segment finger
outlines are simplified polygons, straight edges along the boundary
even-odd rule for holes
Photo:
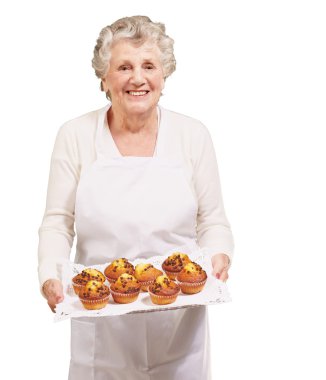
[[[47,297],[48,302],[51,304],[56,304],[62,302],[64,298],[63,293],[60,291],[56,291],[58,292],[54,292]]]
[[[56,304],[62,302],[64,298],[62,294],[57,294],[53,295],[49,297],[48,298],[48,302],[52,304]]]
[[[217,277],[217,278],[221,278],[220,277],[223,271],[228,271],[228,263],[224,262],[218,262],[214,265],[213,270],[213,275]]]
[[[57,304],[63,301],[64,298],[62,285],[59,281],[55,280],[49,280],[45,285],[44,289],[44,293],[47,299],[49,307],[50,307],[52,311],[53,313],[56,306],[56,304]]]
[[[58,296],[53,296],[48,298],[48,304],[52,311],[53,312],[55,312],[55,308],[57,304],[62,302],[64,298],[64,296],[62,295],[56,295]]]
[[[225,254],[217,254],[213,256],[211,260],[212,260],[212,263],[213,267],[218,266],[224,267],[225,266],[229,266],[230,262],[230,261],[229,257]]]
[[[53,313],[55,312],[55,306],[57,305],[53,304],[52,304],[48,302],[48,305]]]
[[[226,282],[227,281],[229,277],[228,272],[227,270],[223,270],[220,274],[219,279],[224,282]]]
[[[49,280],[49,282],[47,282],[44,288],[44,293],[47,298],[61,296],[63,295],[63,289],[61,283],[57,281],[53,280]]]
[[[48,305],[53,313],[55,313],[55,311],[57,304],[55,304],[48,302]]]

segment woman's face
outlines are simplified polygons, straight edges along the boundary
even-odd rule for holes
[[[154,43],[146,42],[139,46],[124,40],[115,43],[111,49],[111,55],[109,71],[106,76],[102,81],[104,92],[109,91],[112,104],[112,109],[127,116],[144,115],[151,112],[156,106],[159,100],[164,84],[163,70],[160,58],[161,54],[158,47]]]

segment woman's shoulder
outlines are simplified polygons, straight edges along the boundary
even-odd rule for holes
[[[86,157],[94,157],[94,146],[98,117],[102,109],[89,112],[67,121],[59,128],[55,142],[54,151],[57,154],[62,155],[62,152],[73,152],[74,156],[81,160],[82,160]]]
[[[167,127],[173,134],[178,135],[183,139],[191,139],[189,140],[197,139],[201,137],[206,137],[209,133],[207,127],[199,120],[195,118],[170,110],[160,107],[162,118],[164,121],[164,123]]]
[[[197,119],[181,113],[175,111],[169,110],[165,108],[160,106],[161,113],[165,120],[171,123],[176,124],[182,128],[196,128],[200,129],[205,128],[205,127],[202,122]]]
[[[72,135],[76,135],[94,132],[96,130],[98,114],[100,110],[93,110],[95,111],[88,112],[65,122],[60,128],[59,132],[62,134]]]

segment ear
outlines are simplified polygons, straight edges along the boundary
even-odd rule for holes
[[[101,90],[105,92],[106,94],[108,91],[108,86],[106,78],[102,78],[101,81]]]
[[[162,91],[165,87],[165,82],[166,78],[163,78],[162,80],[161,87],[162,85],[161,89]]]

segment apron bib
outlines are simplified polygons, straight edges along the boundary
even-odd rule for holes
[[[115,146],[106,123],[106,114],[109,106],[99,112],[96,140],[97,160],[82,173],[77,190],[75,212],[77,239],[76,261],[85,265],[90,265],[108,262],[120,257],[125,257],[131,260],[142,257],[147,258],[156,255],[161,255],[180,246],[196,247],[196,226],[197,204],[186,178],[181,161],[165,158],[162,153],[164,138],[165,123],[161,120],[154,157],[122,157]],[[178,379],[182,377],[188,380],[204,380],[209,378],[209,367],[207,310],[205,306],[160,312],[155,312],[109,317],[72,319],[70,380],[115,380]]]

